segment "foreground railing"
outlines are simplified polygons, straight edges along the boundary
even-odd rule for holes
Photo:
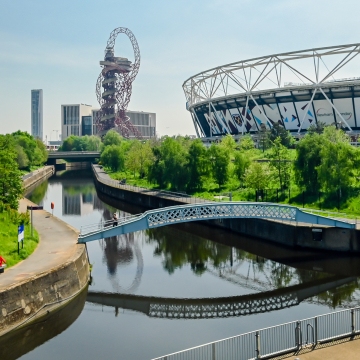
[[[360,333],[360,307],[344,310],[297,321],[287,323],[251,332],[195,347],[153,359],[151,360],[234,360],[267,359],[284,354],[296,353],[305,347],[313,348],[318,344],[324,343],[338,339],[355,336]]]

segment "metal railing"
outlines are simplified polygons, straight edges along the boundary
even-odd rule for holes
[[[178,192],[174,192],[163,190],[150,189],[133,185],[126,184],[122,184],[120,180],[112,180],[106,179],[100,176],[97,170],[92,163],[93,173],[95,174],[96,178],[99,182],[110,186],[115,188],[124,189],[129,191],[136,192],[168,199],[178,200],[180,202],[184,202],[182,203],[187,204],[204,203],[213,202],[213,201],[205,199],[194,197],[186,193]]]
[[[108,228],[113,226],[115,221],[114,219],[110,219],[112,220],[100,221],[99,223],[93,224],[84,225],[80,227],[80,234],[85,233],[90,234],[94,232]],[[126,222],[132,219],[134,219],[138,217],[143,214],[134,214],[136,215],[132,215],[120,217],[116,220],[117,225],[122,225],[122,223]]]
[[[309,348],[313,349],[316,345],[343,338],[350,337],[360,334],[360,307],[356,307],[351,309],[343,310],[318,316],[262,329],[217,341],[156,358],[151,360],[238,360],[261,359],[267,359],[285,354],[296,353],[304,348]]]
[[[92,163],[93,172],[96,178],[99,182],[112,187],[149,195],[160,197],[160,198],[176,200],[184,204],[212,203],[222,202],[222,198],[230,199],[232,202],[232,195],[231,193],[222,194],[218,196],[213,200],[204,199],[202,198],[194,197],[186,193],[174,192],[163,190],[150,189],[133,185],[126,184],[122,184],[120,180],[112,180],[106,179],[100,176],[97,170]],[[306,208],[299,208],[299,209],[311,214],[318,214],[322,216],[332,218],[337,220],[346,221],[356,224],[360,223],[360,219],[346,219],[346,214],[344,213],[334,212],[316,209]],[[344,214],[344,217],[340,216]]]

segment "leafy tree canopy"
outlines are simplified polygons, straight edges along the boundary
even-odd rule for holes
[[[23,191],[23,186],[22,182],[21,173],[18,169],[17,159],[19,154],[16,151],[16,144],[13,137],[10,135],[0,135],[0,202],[7,204],[14,209],[18,209],[18,200],[22,197]]]

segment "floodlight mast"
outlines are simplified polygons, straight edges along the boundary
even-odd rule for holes
[[[103,67],[96,84],[96,93],[98,101],[100,105],[100,110],[97,114],[95,121],[97,132],[100,136],[104,134],[111,129],[115,129],[124,137],[128,138],[131,136],[138,138],[143,138],[135,126],[131,123],[129,118],[126,114],[127,107],[130,101],[132,90],[132,84],[139,70],[140,64],[140,50],[136,39],[132,32],[126,28],[120,27],[113,30],[111,33],[106,46],[104,60],[99,63]],[[122,33],[127,35],[132,45],[134,53],[134,63],[123,57],[116,57],[114,51],[115,43],[117,36]]]

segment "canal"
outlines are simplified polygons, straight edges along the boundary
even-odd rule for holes
[[[296,251],[219,230],[197,223],[191,223],[143,231],[88,243],[88,251],[92,269],[92,281],[86,293],[44,321],[9,335],[0,341],[0,346],[12,346],[18,350],[13,353],[14,358],[28,359],[150,359],[162,355],[234,335],[294,320],[313,316],[356,305],[360,296],[357,277],[360,266],[358,259],[300,251]],[[50,211],[51,202],[55,203],[54,215],[79,229],[82,225],[91,224],[110,219],[115,210],[121,216],[144,211],[134,206],[118,203],[97,193],[90,173],[74,171],[57,175],[40,185],[26,197]],[[229,311],[229,303],[236,304],[237,311]],[[336,287],[334,280],[342,281],[343,285]],[[323,292],[317,293],[318,287]]]

